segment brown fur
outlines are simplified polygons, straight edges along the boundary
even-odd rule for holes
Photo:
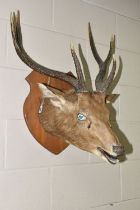
[[[97,92],[93,93],[78,93],[68,92],[70,93],[61,94],[61,97],[65,100],[65,104],[63,109],[54,106],[50,98],[45,97],[42,111],[39,115],[40,120],[45,130],[50,133],[57,136],[83,150],[94,153],[97,149],[99,147],[110,153],[112,152],[112,145],[120,145],[117,136],[113,132],[110,126],[109,117],[109,111],[106,106],[105,102],[106,98],[105,94]],[[78,113],[83,113],[87,117],[85,121],[80,121],[76,118]]]

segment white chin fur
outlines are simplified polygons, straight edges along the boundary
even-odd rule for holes
[[[93,150],[93,153],[105,161],[108,162],[108,160],[103,156],[99,150],[95,150],[94,152]]]
[[[92,151],[92,152],[99,157],[104,160],[104,161],[109,163],[108,159],[104,156],[103,156],[101,152],[97,150],[96,150]],[[117,158],[114,162],[114,163],[118,163],[119,161]]]
[[[100,151],[98,150],[93,150],[92,152],[99,157],[102,157],[102,155]]]

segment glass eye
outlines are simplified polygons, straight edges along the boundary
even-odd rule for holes
[[[83,121],[86,120],[86,116],[84,114],[80,113],[78,113],[77,117],[79,121]]]

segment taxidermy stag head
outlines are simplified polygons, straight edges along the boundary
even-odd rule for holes
[[[83,75],[81,65],[74,48],[71,48],[71,52],[74,62],[77,74],[77,78],[69,74],[47,68],[39,64],[30,57],[26,52],[23,46],[20,22],[20,15],[18,10],[17,14],[12,13],[11,18],[11,29],[14,46],[17,53],[21,60],[31,68],[43,74],[63,80],[72,85],[72,89],[64,92],[47,86],[43,84],[39,84],[39,87],[42,93],[42,101],[39,112],[39,119],[44,129],[48,132],[81,149],[95,154],[105,160],[113,164],[118,163],[118,157],[124,153],[124,147],[120,143],[115,133],[113,131],[109,119],[110,114],[108,109],[106,103],[111,102],[116,95],[108,95],[109,88],[114,79],[116,68],[116,62],[113,56],[114,52],[115,36],[111,39],[109,52],[105,61],[102,60],[97,51],[94,41],[90,25],[88,27],[90,44],[93,55],[99,66],[99,72],[95,80],[96,91],[90,90],[87,89],[86,80],[86,76]],[[108,71],[108,67],[113,59],[112,69],[107,77]]]

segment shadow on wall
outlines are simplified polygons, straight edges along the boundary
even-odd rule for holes
[[[115,123],[115,126],[113,126],[113,129],[116,133],[119,139],[120,143],[124,146],[125,150],[125,155],[124,156],[120,156],[119,160],[121,161],[119,162],[124,162],[126,159],[127,161],[127,159],[126,155],[132,153],[133,153],[133,148],[125,134],[124,134],[122,130],[121,131],[116,121]]]
[[[113,121],[112,126],[114,131],[117,135],[121,144],[124,146],[125,151],[125,155],[119,158],[120,162],[123,162],[128,159],[127,158],[126,155],[131,153],[133,152],[133,148],[126,136],[121,129],[120,129],[118,124],[116,120],[116,111],[112,105],[111,103],[109,104],[107,104],[107,106],[111,114],[111,119],[113,119]],[[79,43],[79,54],[82,64],[84,73],[86,77],[85,79],[86,79],[88,85],[87,88],[89,91],[93,91],[92,86],[92,82],[90,74],[90,71],[86,60],[84,55],[82,51],[81,45]],[[109,91],[108,90],[108,94],[111,94],[118,83],[120,79],[122,72],[123,67],[123,63],[121,58],[119,55],[119,66],[118,71],[113,81]],[[109,65],[108,67],[107,74],[108,74],[109,69]]]
[[[132,143],[131,145],[128,139],[121,129],[119,127],[118,123],[116,121],[116,111],[112,105],[110,104],[108,105],[110,105],[109,109],[112,114],[112,119],[114,120],[114,124],[113,129],[117,135],[121,144],[124,146],[125,150],[125,155],[120,157],[120,162],[124,162],[126,159],[127,161],[127,159],[126,155],[129,154],[133,153],[133,148]],[[120,62],[117,74],[113,82],[111,87],[110,92],[112,92],[114,88],[115,88],[119,81],[121,76],[123,67],[123,63],[121,57],[119,57],[119,64]]]

